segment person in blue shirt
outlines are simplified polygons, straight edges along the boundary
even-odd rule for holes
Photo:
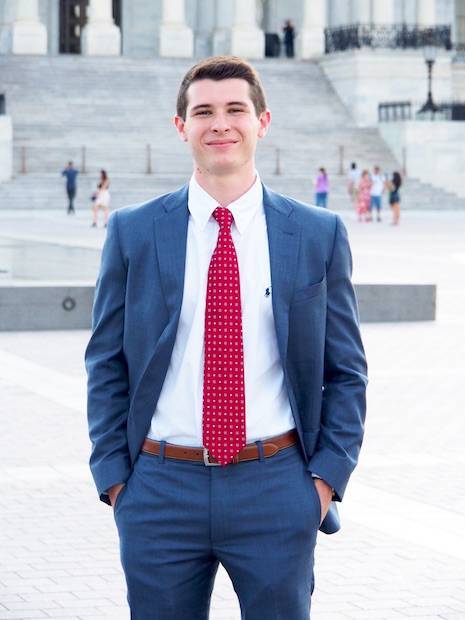
[[[68,199],[68,207],[67,211],[68,215],[75,214],[74,201],[76,194],[77,185],[76,181],[79,171],[74,166],[72,161],[69,161],[67,166],[62,172],[62,176],[66,176],[66,188]]]

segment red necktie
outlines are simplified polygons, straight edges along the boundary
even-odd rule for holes
[[[216,460],[223,465],[230,463],[246,443],[243,343],[239,271],[237,257],[231,234],[232,214],[227,208],[219,207],[212,213],[220,227],[217,243],[210,262],[207,287],[205,319],[203,413],[203,445]]]

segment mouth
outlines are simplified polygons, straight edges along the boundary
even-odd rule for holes
[[[207,146],[217,148],[226,148],[233,145],[237,143],[237,141],[235,140],[217,140],[215,141],[211,141],[206,143]]]

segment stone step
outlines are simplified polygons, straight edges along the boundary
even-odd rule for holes
[[[64,182],[58,175],[38,175],[30,174],[21,176],[0,186],[0,209],[64,209],[66,202]],[[111,177],[112,210],[130,204],[141,203],[154,197],[176,189],[185,183],[189,175],[128,175]],[[465,209],[465,201],[429,186],[424,186],[414,180],[406,179],[401,191],[403,208],[408,210],[437,209]],[[308,203],[314,201],[314,191],[311,180],[302,176],[290,177],[263,174],[262,179],[270,188]],[[329,205],[337,209],[351,209],[347,194],[345,177],[337,176],[330,177]],[[96,186],[97,177],[90,175],[80,175],[76,203],[78,209],[91,208],[90,197]],[[383,200],[386,207],[387,196]]]
[[[144,200],[179,187],[191,175],[192,165],[187,147],[178,139],[172,121],[180,78],[192,63],[188,60],[133,59],[123,58],[91,58],[67,56],[35,58],[9,56],[0,58],[1,91],[6,93],[7,111],[12,116],[14,125],[14,159],[15,179],[0,186],[0,208],[63,208],[64,184],[59,172],[70,158],[82,167],[82,147],[86,146],[85,157],[87,175],[80,176],[78,205],[90,207],[89,197],[96,184],[98,172],[103,167],[110,173],[113,208]],[[264,181],[277,190],[308,202],[313,199],[312,181],[318,167],[323,166],[329,171],[331,186],[330,203],[340,208],[348,207],[345,176],[339,176],[339,172],[348,168],[350,161],[356,160],[361,169],[378,164],[388,174],[400,167],[376,130],[358,128],[316,63],[268,59],[255,63],[262,77],[274,119],[266,139],[258,145],[257,166]],[[404,208],[464,208],[465,200],[409,179],[401,190]],[[146,175],[148,166],[147,143],[151,146],[150,168],[154,174]],[[28,175],[19,174],[26,168]]]

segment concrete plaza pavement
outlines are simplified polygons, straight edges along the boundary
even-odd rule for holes
[[[370,378],[366,435],[360,461],[341,506],[342,531],[331,537],[319,534],[316,555],[316,586],[313,602],[312,620],[465,619],[465,455],[462,442],[465,435],[465,213],[457,212],[404,212],[400,228],[390,227],[387,221],[359,225],[350,213],[342,213],[350,234],[354,256],[354,282],[437,283],[439,292],[436,322],[392,324],[363,324],[362,329],[369,362]],[[66,332],[0,332],[0,525],[0,620],[46,618],[81,620],[128,618],[124,581],[119,565],[116,531],[110,509],[98,501],[87,466],[89,449],[85,415],[85,377],[82,359],[89,331]],[[0,212],[0,236],[99,249],[105,231],[90,229],[87,212],[72,218],[56,212]],[[211,620],[238,620],[241,614],[228,575],[220,569],[214,588]]]

